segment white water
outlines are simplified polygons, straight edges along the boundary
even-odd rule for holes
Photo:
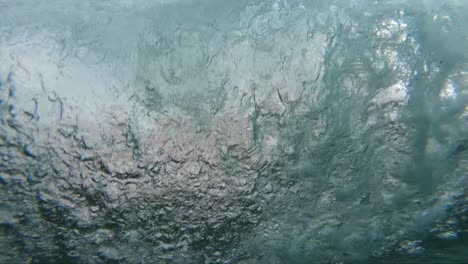
[[[374,262],[397,258],[425,261],[463,260],[466,256],[437,251],[455,236],[458,246],[466,242],[467,120],[467,5],[462,1],[421,1],[415,4],[402,1],[0,1],[1,153],[1,203],[2,246],[1,262],[76,263],[302,263]]]

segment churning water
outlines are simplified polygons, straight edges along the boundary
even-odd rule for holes
[[[274,263],[468,263],[468,19],[468,3],[464,0],[431,1],[375,0],[158,0],[0,0],[0,263]]]

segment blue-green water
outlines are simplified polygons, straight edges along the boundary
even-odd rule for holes
[[[0,0],[0,263],[456,263],[467,263],[468,171],[468,4],[464,1],[331,1],[269,0],[255,1],[173,0],[145,1]]]

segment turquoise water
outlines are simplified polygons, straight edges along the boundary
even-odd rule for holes
[[[78,1],[0,0],[0,251],[0,263],[466,263],[467,230],[468,100],[468,4],[463,1],[334,1],[266,0],[259,1],[191,0]]]

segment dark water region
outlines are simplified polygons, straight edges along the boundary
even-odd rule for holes
[[[0,263],[269,263],[468,263],[468,19],[468,2],[461,0],[425,1],[217,0],[114,0],[100,1],[48,0],[0,0]]]

